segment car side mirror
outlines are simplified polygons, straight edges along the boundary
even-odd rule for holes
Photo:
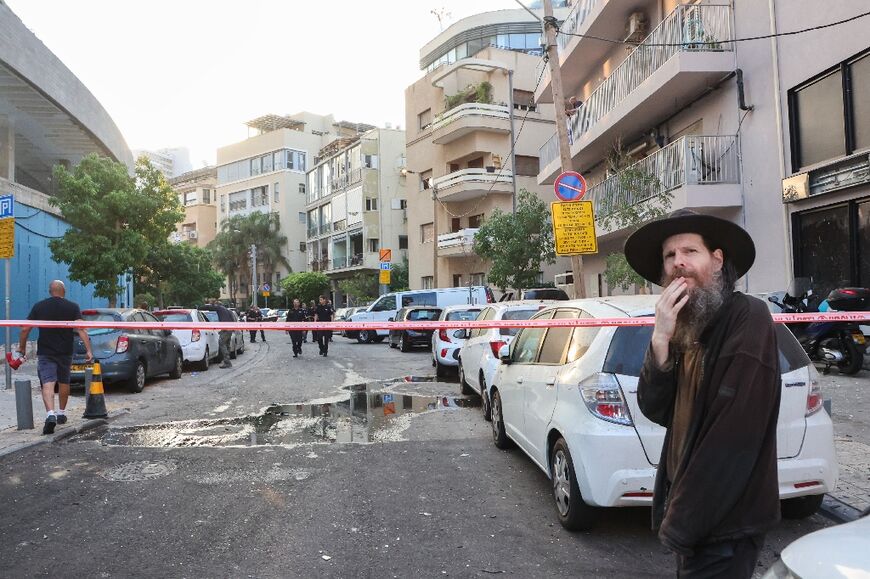
[[[458,339],[467,339],[468,337],[468,330],[464,329],[458,329],[453,332],[453,337],[454,337]]]
[[[510,346],[506,344],[502,346],[499,350],[499,358],[502,363],[507,364],[511,364],[510,350]]]
[[[395,321],[393,317],[389,317],[387,321],[391,322]]]
[[[778,303],[778,298],[777,300],[776,296],[770,296],[766,299],[768,299],[768,301],[773,303],[776,304]]]

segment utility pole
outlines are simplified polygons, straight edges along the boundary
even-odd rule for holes
[[[567,115],[565,111],[565,98],[563,92],[561,73],[556,38],[556,26],[557,22],[553,16],[552,0],[543,0],[544,15],[543,24],[551,83],[552,94],[555,108],[556,126],[562,171],[573,171],[573,166],[567,132]],[[571,256],[572,274],[574,286],[574,298],[586,298],[585,286],[582,270],[582,256]]]
[[[251,255],[252,266],[251,277],[251,305],[256,307],[256,293],[258,288],[256,283],[257,273],[256,275],[257,267],[257,248],[256,244],[252,244],[250,249]]]

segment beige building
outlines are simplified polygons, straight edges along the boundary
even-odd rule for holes
[[[307,175],[307,255],[309,271],[323,271],[331,279],[334,304],[343,305],[347,299],[339,287],[339,282],[363,271],[375,277],[379,276],[379,249],[391,249],[393,263],[400,263],[408,257],[407,214],[404,182],[405,132],[397,129],[377,128],[358,135],[333,141],[318,153],[318,162]]]
[[[534,104],[533,92],[542,72],[541,25],[527,11],[520,9],[477,14],[457,22],[426,44],[420,51],[420,66],[426,75],[406,89],[407,147],[406,181],[411,289],[485,284],[490,265],[473,252],[473,240],[481,223],[497,208],[510,213],[515,190],[528,189],[547,202],[555,200],[551,187],[537,185],[539,148],[555,130],[553,105]],[[541,281],[553,281],[555,274],[571,269],[566,257],[541,272]],[[511,154],[511,116],[517,138],[514,161]],[[555,14],[563,17],[568,10],[560,7]]]
[[[232,216],[242,216],[257,212],[269,212],[278,214],[282,233],[288,240],[284,255],[287,259],[293,271],[305,271],[307,266],[306,229],[306,171],[315,164],[317,152],[336,138],[355,135],[373,127],[366,125],[335,121],[333,117],[304,112],[288,116],[268,115],[249,121],[247,125],[254,134],[244,141],[219,148],[217,154],[218,231],[223,222]],[[283,266],[278,266],[275,271],[265,271],[259,263],[256,280],[258,287],[266,283],[277,286],[278,282],[289,273]],[[238,288],[237,297],[250,296],[251,279],[237,279],[232,282]]]
[[[169,183],[178,196],[179,203],[183,206],[185,214],[183,221],[177,225],[176,230],[169,238],[175,243],[188,243],[204,249],[215,237],[217,232],[217,196],[216,192],[217,176],[217,171],[215,167],[207,167],[186,173],[170,180]]]
[[[673,0],[578,0],[560,31],[558,42],[565,95],[575,95],[584,103],[569,120],[573,168],[586,176],[598,218],[622,207],[644,203],[664,192],[671,194],[671,209],[688,208],[725,217],[744,226],[756,240],[757,262],[739,285],[751,292],[784,290],[793,276],[812,276],[818,292],[842,285],[870,286],[870,161],[870,29],[867,18],[800,34],[775,36],[853,17],[867,9],[864,3],[834,0],[821,4],[807,0],[741,0],[679,4]],[[584,259],[588,295],[616,293],[602,280],[606,255],[621,251],[628,230],[599,228],[599,255]],[[539,183],[550,184],[561,169],[555,133],[541,148]],[[550,79],[547,73],[536,94],[536,102],[552,102]],[[606,162],[619,142],[627,162],[617,168]],[[602,42],[591,37],[631,41],[640,45]],[[774,38],[740,40],[769,34]]]

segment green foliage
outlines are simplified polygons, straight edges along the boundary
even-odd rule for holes
[[[70,279],[85,284],[94,284],[94,295],[108,299],[111,306],[115,306],[115,297],[122,289],[117,282],[118,276],[141,265],[151,245],[164,241],[184,216],[176,196],[161,173],[144,156],[136,161],[135,176],[131,177],[126,166],[95,154],[87,155],[71,172],[62,166],[54,166],[54,177],[58,191],[48,202],[58,208],[71,227],[62,238],[52,240],[49,244],[54,259],[69,265]]]
[[[327,295],[330,289],[330,284],[329,279],[324,273],[318,272],[299,272],[290,274],[281,280],[281,285],[283,292],[290,300],[298,298],[304,305],[313,300],[316,302],[320,295]]]
[[[369,302],[379,295],[378,273],[369,271],[361,271],[356,273],[351,277],[345,280],[339,281],[339,289],[348,296],[348,304],[357,304]]]
[[[508,288],[521,289],[536,286],[536,280],[541,269],[541,262],[551,264],[555,262],[555,251],[549,209],[546,204],[534,194],[524,189],[519,192],[516,214],[504,213],[496,209],[482,225],[475,237],[474,250],[480,257],[491,261],[492,267],[487,277],[489,281],[503,291]]]
[[[623,291],[627,291],[633,286],[637,286],[642,287],[646,286],[646,280],[634,271],[629,265],[623,253],[613,253],[606,256],[604,278],[609,288],[619,287]]]
[[[409,264],[407,259],[405,259],[400,263],[393,264],[391,272],[391,282],[389,287],[391,292],[407,290],[409,289]]]
[[[135,294],[139,302],[142,296],[142,292],[153,297],[148,303],[162,308],[171,305],[191,305],[205,302],[206,298],[217,297],[224,282],[223,275],[213,268],[213,257],[209,251],[185,243],[173,244],[165,241],[151,247],[142,265],[137,268]]]
[[[474,103],[491,104],[493,101],[493,87],[488,81],[484,81],[475,85],[468,85],[465,89],[454,95],[445,95],[445,111],[466,103]]]

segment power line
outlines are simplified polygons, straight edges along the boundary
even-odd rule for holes
[[[557,29],[557,35],[570,36],[600,41],[614,44],[635,46],[639,48],[646,47],[680,47],[688,45],[711,45],[732,44],[743,42],[790,36],[796,35],[841,25],[870,15],[869,11],[854,16],[830,23],[797,30],[742,38],[704,41],[696,40],[680,43],[653,43],[637,42],[600,37],[594,35],[564,32]]]

